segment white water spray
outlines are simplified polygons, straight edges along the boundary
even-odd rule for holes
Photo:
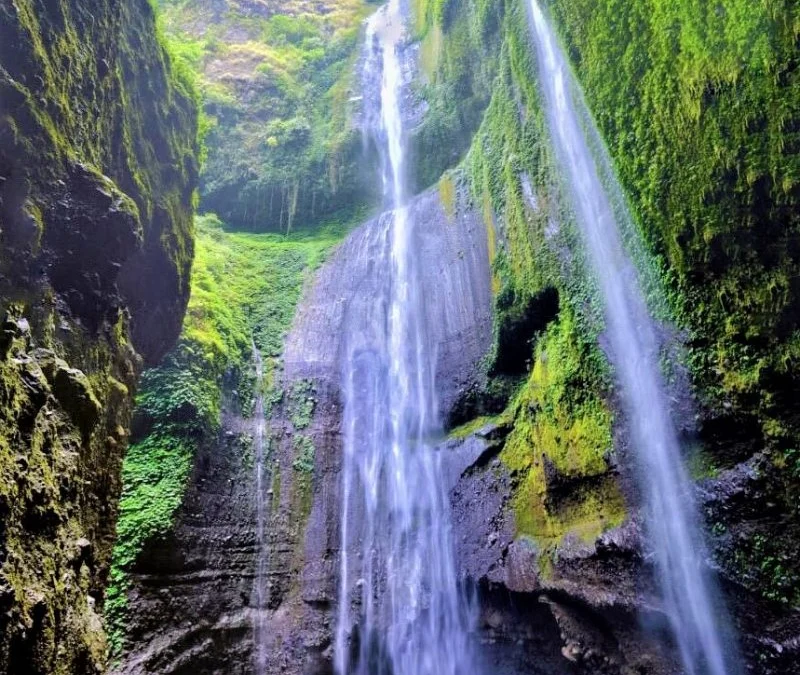
[[[692,488],[681,459],[678,438],[669,414],[658,365],[658,344],[655,331],[622,241],[612,202],[604,189],[597,162],[590,150],[588,138],[597,132],[591,126],[591,118],[548,21],[536,0],[530,0],[531,20],[549,128],[559,163],[568,184],[577,219],[587,248],[590,263],[602,293],[613,360],[630,421],[634,449],[639,461],[643,490],[648,502],[648,525],[665,606],[688,675],[723,675],[740,670],[735,651],[723,644],[727,625],[723,609],[715,601],[716,591],[704,565],[706,554],[697,522]]]
[[[383,159],[383,188],[387,211],[368,238],[364,255],[381,270],[382,283],[376,296],[359,299],[345,322],[347,352],[342,372],[345,406],[343,421],[344,446],[340,583],[335,664],[337,674],[464,675],[474,671],[468,652],[469,613],[457,579],[450,538],[449,508],[444,490],[439,456],[429,441],[440,429],[433,375],[433,350],[426,326],[424,300],[415,261],[416,224],[407,211],[401,100],[403,73],[399,50],[405,36],[399,0],[392,0],[368,20],[366,80],[380,83],[380,99],[372,102],[375,140]],[[354,613],[350,604],[355,591],[359,596]]]

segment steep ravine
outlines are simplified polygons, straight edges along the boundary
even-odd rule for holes
[[[450,435],[437,446],[445,461],[457,564],[478,598],[478,639],[488,672],[676,674],[682,672],[659,596],[622,398],[608,358],[609,339],[547,131],[525,1],[418,0],[408,4],[414,41],[403,53],[405,75],[414,79],[403,101],[411,151],[410,182],[423,189],[410,208],[424,235],[418,255],[430,325],[437,329],[437,384]],[[800,647],[796,430],[797,265],[796,66],[797,14],[792,7],[752,7],[724,0],[713,13],[679,2],[672,9],[653,1],[571,3],[547,2],[634,213],[627,241],[639,230],[644,244],[631,247],[654,318],[669,401],[710,543],[709,567],[717,572],[738,631],[747,673],[793,674]],[[254,625],[261,624],[263,672],[328,673],[332,668],[340,546],[342,434],[342,326],[367,310],[382,271],[371,252],[377,227],[373,219],[352,231],[313,275],[319,257],[306,258],[299,278],[277,268],[267,283],[251,286],[253,267],[244,275],[221,243],[234,232],[213,234],[219,257],[214,284],[198,283],[181,345],[162,367],[157,397],[145,401],[139,448],[147,449],[158,414],[193,431],[181,460],[186,479],[140,553],[124,558],[126,611],[116,623],[124,635],[115,670],[128,673],[253,672]],[[256,537],[252,386],[262,386],[268,414],[265,542]],[[254,385],[249,363],[253,340],[270,365],[265,382]],[[740,115],[740,96],[755,110],[781,110],[780,124]],[[184,373],[206,373],[201,396],[183,394]],[[286,278],[294,280],[277,324],[270,318]],[[152,474],[131,472],[138,488],[146,488]],[[242,277],[248,282],[226,294],[227,281]],[[200,414],[206,393],[213,399],[209,415]]]
[[[77,3],[14,0],[0,5],[0,399],[0,672],[17,674],[100,673],[106,669],[106,640],[100,616],[108,577],[120,489],[120,468],[127,443],[136,382],[144,363],[156,363],[178,335],[189,292],[189,269],[193,256],[192,197],[197,181],[197,110],[190,86],[176,75],[157,35],[152,6],[145,0],[121,3],[93,0]]]

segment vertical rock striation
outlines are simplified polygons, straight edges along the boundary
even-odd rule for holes
[[[98,615],[107,578],[120,485],[119,476],[136,383],[143,361],[155,362],[177,337],[188,294],[188,275],[192,257],[191,200],[197,177],[197,113],[189,88],[177,81],[156,33],[152,7],[144,0],[119,4],[98,0],[77,3],[10,0],[0,6],[0,378],[0,673],[95,673],[104,670],[105,640]]]

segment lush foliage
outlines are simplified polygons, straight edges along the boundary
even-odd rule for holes
[[[582,253],[553,163],[540,105],[522,5],[507,3],[488,8],[475,3],[471,8],[472,30],[495,41],[491,96],[463,166],[476,204],[481,205],[490,240],[495,280],[495,340],[489,374],[522,373],[522,384],[502,417],[513,427],[500,457],[517,479],[514,501],[518,532],[536,539],[546,548],[556,547],[567,533],[590,539],[622,521],[625,511],[622,497],[611,472],[612,443],[611,434],[612,417],[608,402],[609,370],[597,341],[602,322],[592,281],[583,274]],[[444,34],[443,49],[448,50],[448,31],[457,29],[457,20],[439,25]],[[563,498],[565,484],[570,484],[569,499]],[[438,77],[449,77],[442,65]]]
[[[239,392],[239,402],[245,412],[250,409],[253,383],[250,366],[254,346],[262,353],[267,381],[278,366],[284,337],[290,326],[308,272],[314,269],[344,232],[344,226],[334,221],[312,233],[299,231],[291,236],[226,232],[215,215],[197,217],[197,251],[193,273],[192,293],[180,341],[157,368],[147,371],[142,379],[136,414],[138,435],[128,452],[123,468],[123,491],[106,613],[112,628],[112,646],[117,650],[122,646],[129,573],[145,546],[169,534],[190,476],[196,448],[202,443],[213,443],[220,428],[223,382]],[[315,401],[303,382],[290,396],[298,429],[308,425]],[[313,448],[301,447],[298,469],[305,471],[313,464]]]
[[[145,0],[60,2],[17,0],[0,3],[0,312],[4,324],[0,362],[0,499],[4,516],[0,544],[0,579],[6,603],[0,623],[0,671],[48,674],[101,672],[105,665],[105,637],[98,623],[94,602],[100,605],[109,567],[120,484],[120,470],[141,359],[157,360],[177,337],[189,293],[189,274],[193,252],[192,197],[197,181],[197,111],[192,89],[157,39],[152,8]],[[15,321],[25,328],[15,336],[12,330]]]
[[[345,207],[356,207],[367,199],[358,165],[361,154],[361,142],[349,121],[351,90],[361,19],[368,11],[365,0],[328,1],[312,6],[301,0],[282,0],[265,13],[262,4],[251,0],[232,3],[222,11],[210,0],[170,0],[162,3],[162,22],[172,50],[185,68],[197,76],[207,117],[209,156],[203,173],[202,208],[216,212],[233,228],[291,230],[295,222],[307,225]]]
[[[739,410],[758,415],[765,434],[779,445],[789,443],[790,419],[796,415],[787,397],[792,396],[791,374],[800,362],[800,291],[796,283],[800,272],[800,108],[797,42],[800,31],[800,12],[794,3],[782,1],[754,3],[743,0],[724,0],[712,6],[688,0],[666,3],[653,0],[579,2],[551,2],[598,120],[651,247],[659,255],[678,316],[692,330],[691,357],[695,375],[715,405],[727,399]]]
[[[692,0],[572,1],[550,0],[551,9],[561,31],[648,245],[658,260],[675,317],[689,331],[688,362],[709,417],[706,453],[722,469],[745,459],[756,449],[766,449],[772,466],[762,470],[769,499],[786,517],[737,524],[735,555],[724,554],[745,584],[769,598],[795,604],[800,591],[796,538],[800,484],[795,468],[800,421],[795,373],[800,362],[800,80],[797,46],[800,33],[800,12],[796,3],[780,0],[759,3],[731,0],[708,4]],[[727,435],[713,430],[728,427]]]
[[[771,453],[769,492],[791,516],[785,526],[795,532],[797,481],[797,388],[791,373],[797,368],[800,323],[799,250],[800,147],[797,51],[800,17],[793,3],[727,0],[711,5],[692,1],[548,0],[608,147],[647,247],[633,251],[655,312],[688,328],[688,360],[709,424],[694,469],[698,476],[710,476],[766,446]],[[469,124],[452,117],[451,93],[480,107],[491,96],[463,166],[477,206],[483,208],[495,270],[496,313],[494,368],[503,367],[503,351],[518,339],[520,326],[534,327],[528,377],[503,417],[514,424],[502,457],[520,475],[516,503],[519,530],[543,541],[556,540],[572,528],[591,535],[599,531],[591,513],[603,514],[602,528],[619,521],[624,509],[602,449],[610,447],[608,368],[596,345],[602,321],[592,283],[582,272],[582,253],[563,203],[540,106],[525,3],[515,0],[497,3],[475,0],[457,8],[449,0],[416,0],[415,9],[425,83],[421,93],[431,104],[432,115],[419,132],[422,146],[461,147],[451,138]],[[739,534],[734,566],[769,597],[791,602],[797,591],[790,537],[776,539],[760,534],[763,523]],[[559,506],[553,499],[545,464],[552,478],[571,481],[572,503]],[[549,288],[558,292],[557,316],[541,304]],[[585,493],[580,479],[603,474],[594,495]],[[752,437],[734,439],[719,429],[727,426]],[[478,99],[471,96],[477,82],[484,86]],[[442,181],[440,189],[446,198],[451,185]],[[451,118],[438,116],[439,101]]]
[[[428,107],[422,123],[410,133],[411,180],[418,191],[435,183],[444,170],[457,164],[468,149],[473,134],[478,127],[492,91],[492,82],[496,69],[497,20],[503,4],[486,1],[465,3],[457,7],[451,0],[414,0],[416,34],[420,42],[421,80],[415,83],[417,95],[426,102]]]

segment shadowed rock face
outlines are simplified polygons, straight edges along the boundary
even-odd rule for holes
[[[252,489],[253,472],[251,446],[253,423],[232,412],[224,414],[223,429],[215,444],[198,449],[194,469],[177,525],[170,538],[153,544],[141,554],[133,576],[128,632],[136,648],[111,671],[125,673],[201,673],[217,672],[224,667],[225,673],[242,674],[253,672],[249,646],[252,633],[250,602],[256,545],[254,529],[255,516]],[[234,401],[228,400],[225,407],[235,408]]]
[[[253,467],[246,459],[242,438],[254,433],[253,422],[228,413],[217,447],[202,449],[173,537],[143,553],[132,576],[130,642],[136,646],[117,670],[123,673],[252,673],[253,629],[259,611],[263,613],[267,673],[323,673],[331,670],[333,614],[337,591],[340,504],[341,412],[340,379],[344,320],[362,311],[388,272],[376,265],[370,247],[381,227],[374,219],[355,230],[329,258],[308,288],[285,345],[281,401],[274,406],[268,424],[268,512],[264,550],[266,575],[254,580],[260,547],[257,541]],[[418,219],[418,251],[429,320],[437,350],[436,373],[444,412],[477,377],[477,364],[491,343],[491,280],[485,227],[479,215],[464,207],[448,218],[436,191],[421,195],[410,204],[410,217]],[[313,403],[312,418],[299,420],[298,405]],[[253,583],[263,584],[264,607],[258,609]]]
[[[516,537],[512,502],[515,480],[498,457],[506,429],[491,424],[462,440],[448,441],[443,447],[452,470],[448,479],[453,515],[454,540],[461,573],[477,584],[481,610],[480,627],[495,659],[516,652],[547,656],[555,638],[565,659],[546,672],[559,673],[568,661],[575,668],[564,672],[676,674],[682,673],[653,580],[652,556],[643,534],[641,515],[635,508],[627,521],[589,544],[567,536],[554,559],[530,540]],[[797,613],[760,600],[755,592],[744,589],[729,563],[739,530],[747,526],[746,512],[757,510],[765,520],[772,517],[764,486],[769,478],[759,456],[713,478],[699,482],[697,496],[709,520],[738,519],[744,524],[713,538],[717,568],[723,581],[726,598],[737,623],[743,650],[754,662],[756,653],[772,655],[761,659],[755,672],[775,675],[793,672],[800,643]],[[541,626],[535,631],[519,633],[519,621]],[[555,637],[548,630],[548,618],[558,626]]]
[[[100,615],[116,521],[121,469],[136,384],[142,361],[156,361],[177,338],[188,296],[188,276],[193,254],[191,196],[196,186],[197,110],[190,96],[175,82],[168,60],[156,38],[153,8],[146,0],[59,2],[24,0],[0,3],[0,475],[0,672],[51,675],[104,672],[106,647]]]

